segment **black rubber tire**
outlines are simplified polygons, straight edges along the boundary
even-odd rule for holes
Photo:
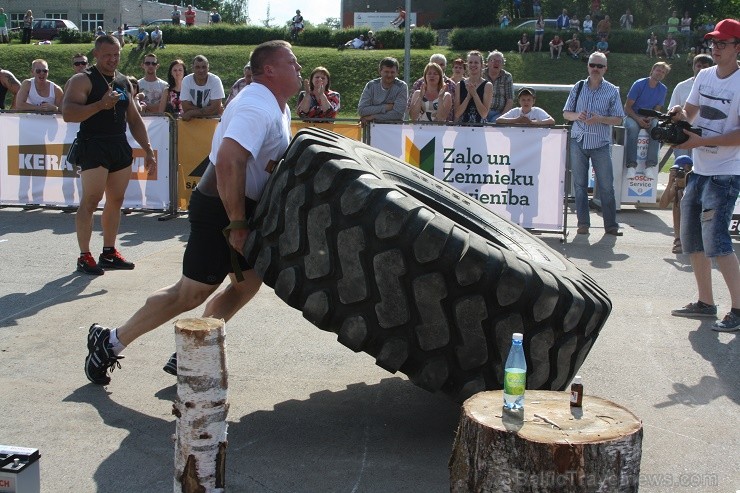
[[[314,128],[299,131],[269,181],[252,221],[253,231],[243,252],[267,285],[274,288],[277,295],[319,328],[338,334],[338,341],[356,352],[363,351],[375,357],[377,364],[391,372],[402,371],[418,386],[431,391],[442,391],[460,402],[478,391],[503,388],[503,368],[514,332],[523,332],[528,369],[528,389],[563,390],[586,358],[612,308],[607,295],[594,281],[557,252],[525,230],[495,214],[447,184],[376,149],[328,131]]]

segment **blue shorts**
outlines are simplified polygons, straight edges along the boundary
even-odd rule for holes
[[[734,249],[729,231],[729,227],[733,212],[740,188],[740,175],[723,175],[707,176],[689,173],[685,190],[681,203],[681,229],[680,233],[683,252],[689,254],[703,251],[707,257],[713,257],[734,254]]]

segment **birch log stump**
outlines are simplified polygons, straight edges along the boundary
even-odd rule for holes
[[[225,354],[225,321],[211,318],[197,319],[183,319],[175,322],[176,347],[178,359],[177,395],[173,408],[173,414],[177,417],[175,436],[175,468],[174,489],[175,493],[216,493],[225,491],[225,458],[227,442],[227,427],[226,418],[229,406],[227,399],[228,379]]]
[[[641,454],[642,422],[625,408],[604,399],[583,395],[583,408],[570,408],[569,393],[526,390],[524,412],[505,411],[502,406],[503,400],[502,391],[481,392],[468,399],[464,404],[450,462],[451,492],[464,492],[561,492],[565,493],[598,492],[638,492]]]

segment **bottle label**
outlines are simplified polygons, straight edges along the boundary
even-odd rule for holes
[[[525,393],[526,379],[526,371],[517,369],[512,371],[513,370],[505,370],[504,385],[504,393],[511,395],[522,395]]]
[[[578,402],[578,392],[576,391],[571,391],[570,400],[570,402],[575,404],[576,403]]]

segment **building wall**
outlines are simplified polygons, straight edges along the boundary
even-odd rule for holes
[[[351,27],[354,22],[354,12],[394,12],[399,7],[405,8],[406,3],[405,0],[342,0],[341,5],[342,27]],[[417,14],[417,24],[420,26],[427,26],[432,22],[440,17],[442,13],[444,5],[443,0],[411,0],[411,11]]]
[[[83,14],[103,14],[103,28],[107,31],[114,31],[121,23],[126,23],[130,26],[136,26],[156,19],[169,18],[172,11],[172,4],[155,2],[146,0],[114,0],[110,1],[100,0],[34,0],[31,9],[35,18],[47,17],[53,14],[63,14],[82,29],[82,20]],[[3,0],[2,5],[6,14],[24,14],[29,7],[29,0]],[[209,12],[197,10],[196,25],[207,25]]]

